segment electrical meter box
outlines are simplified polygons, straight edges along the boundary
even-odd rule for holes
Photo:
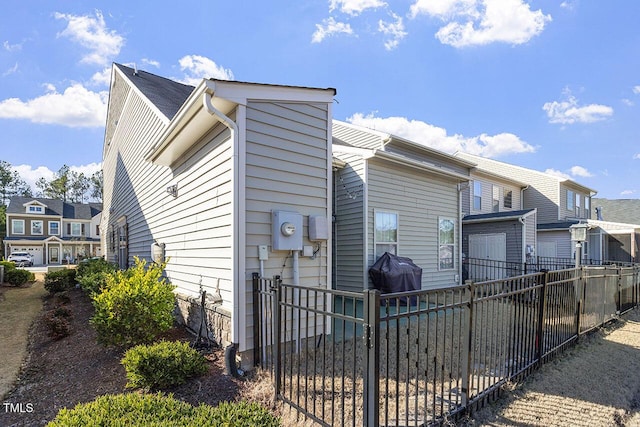
[[[325,216],[317,215],[311,215],[309,217],[308,232],[310,241],[323,241],[328,240],[329,236],[329,230],[327,218]]]
[[[303,250],[303,220],[302,215],[296,212],[280,211],[272,211],[272,250]]]

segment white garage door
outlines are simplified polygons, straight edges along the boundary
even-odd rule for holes
[[[497,233],[495,234],[477,234],[469,236],[469,262],[468,269],[469,279],[476,281],[494,280],[507,277],[507,271],[505,263],[506,259],[506,233]]]
[[[20,252],[25,251],[33,255],[34,259],[34,265],[43,265],[43,248],[39,246],[24,246],[22,247],[14,246],[11,248],[11,252]]]

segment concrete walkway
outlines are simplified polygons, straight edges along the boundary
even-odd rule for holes
[[[11,389],[18,376],[21,367],[27,355],[27,347],[29,339],[29,330],[34,320],[40,312],[43,304],[42,297],[47,293],[44,289],[42,279],[34,283],[29,287],[20,288],[10,287],[3,287],[0,299],[0,398],[4,397]]]
[[[545,365],[522,384],[516,386],[502,399],[474,415],[472,425],[499,426],[640,426],[640,312],[634,311],[623,316],[621,324],[611,326],[581,339],[579,343],[564,356]]]

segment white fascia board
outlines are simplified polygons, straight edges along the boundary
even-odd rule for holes
[[[469,176],[465,175],[433,165],[428,164],[399,155],[381,150],[374,150],[374,156],[378,158],[404,165],[439,175],[460,182],[466,182],[470,180]]]

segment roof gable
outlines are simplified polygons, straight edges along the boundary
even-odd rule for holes
[[[102,211],[102,203],[75,203],[65,202],[56,199],[40,198],[34,198],[18,196],[10,197],[9,204],[6,211],[7,214],[25,214],[25,206],[37,204],[45,207],[44,215],[53,216],[59,216],[65,219],[90,220]]]

